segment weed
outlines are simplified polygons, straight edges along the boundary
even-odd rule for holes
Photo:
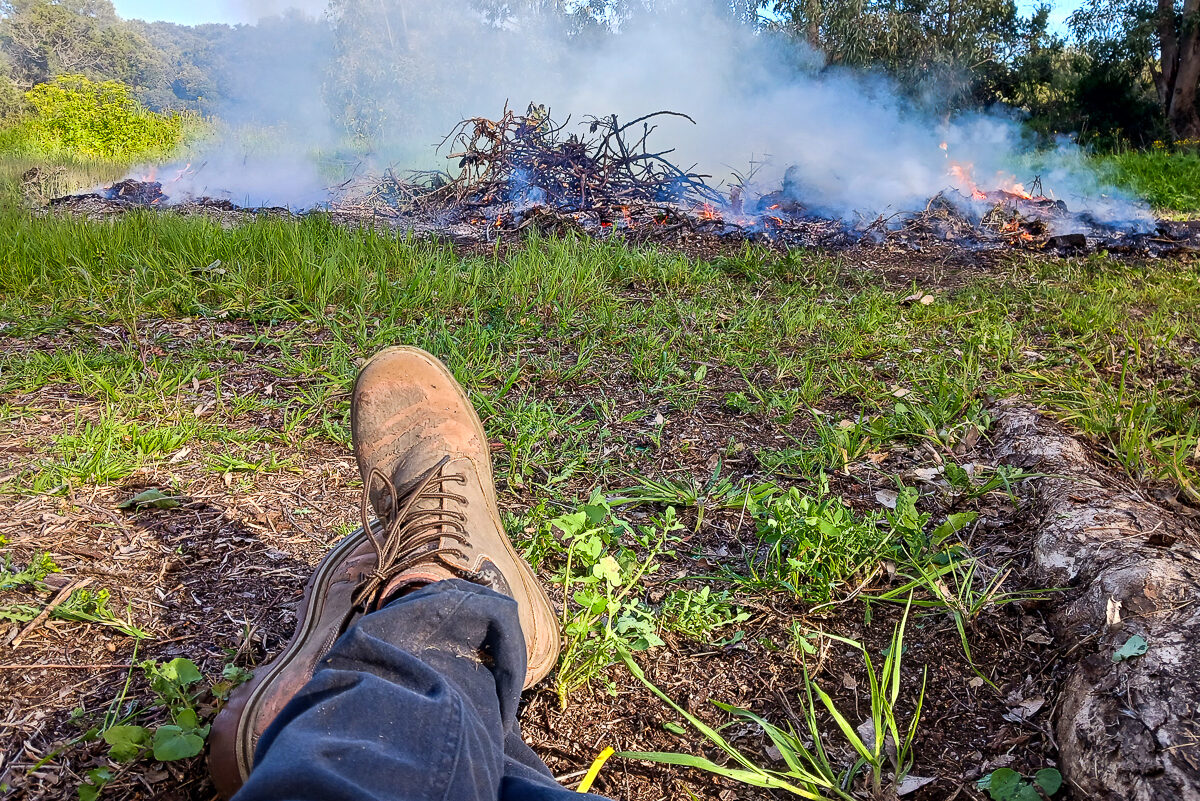
[[[966,502],[976,500],[1001,490],[1014,504],[1018,500],[1014,489],[1019,483],[1033,479],[1045,477],[1045,474],[1027,472],[1018,467],[1002,465],[989,469],[978,470],[973,466],[964,467],[955,462],[948,461],[943,465],[942,473],[948,484],[951,507],[956,507]]]
[[[127,608],[125,617],[121,617],[111,610],[109,606],[110,592],[106,589],[94,590],[86,589],[77,589],[64,601],[53,609],[50,614],[51,619],[75,622],[84,622],[110,627],[132,638],[141,639],[151,637],[149,633],[137,627],[132,620],[132,611]],[[42,611],[40,607],[27,604],[14,603],[0,606],[0,620],[21,623],[29,622],[37,618]]]
[[[875,797],[881,797],[885,768],[890,766],[892,781],[897,786],[908,773],[912,765],[912,746],[919,723],[928,673],[926,668],[909,726],[899,726],[897,704],[899,699],[901,658],[904,652],[904,635],[910,607],[906,606],[900,623],[896,626],[880,672],[876,674],[869,653],[860,646],[867,673],[871,704],[870,726],[856,728],[838,711],[831,698],[814,682],[807,679],[809,725],[817,744],[815,718],[812,694],[816,694],[837,725],[843,735],[860,757],[848,774],[853,777],[863,767],[868,768],[869,784]]]
[[[1060,411],[1060,418],[1102,441],[1113,457],[1136,479],[1173,479],[1192,500],[1200,501],[1200,483],[1196,478],[1196,466],[1200,461],[1200,427],[1193,410],[1163,397],[1159,389],[1140,390],[1135,384],[1128,358],[1122,364],[1116,385],[1105,379],[1092,363],[1085,362],[1086,371],[1065,380],[1062,376],[1036,372],[1029,377],[1042,387],[1045,399]]]
[[[789,625],[789,648],[793,654],[801,658],[806,655],[818,655],[822,637],[821,632],[811,629],[799,620],[794,620]]]
[[[18,570],[14,568],[10,555],[6,554],[3,560],[3,567],[0,567],[0,591],[26,587],[42,591],[50,590],[43,581],[48,574],[60,572],[60,568],[56,564],[48,552],[39,552],[33,556],[27,566]],[[0,545],[7,543],[0,541]]]
[[[658,558],[682,527],[676,520],[674,509],[669,507],[663,515],[651,518],[649,525],[635,527],[618,518],[598,490],[581,510],[555,518],[549,524],[561,533],[561,551],[566,558],[559,578],[566,601],[563,612],[564,642],[557,675],[557,692],[564,707],[571,692],[597,677],[602,670],[617,661],[619,649],[643,650],[662,644],[653,612],[638,596],[644,592],[643,579],[659,570]]]
[[[682,589],[672,591],[664,600],[661,610],[660,624],[663,629],[680,633],[692,639],[702,642],[710,642],[716,630],[742,623],[750,619],[750,614],[737,608],[733,602],[731,594],[727,591],[713,593],[707,584],[697,591]]]
[[[886,774],[892,790],[904,780],[912,766],[912,748],[921,715],[925,689],[924,679],[908,725],[901,725],[898,711],[901,661],[907,610],[892,635],[882,668],[877,673],[868,652],[860,645],[847,640],[861,652],[867,673],[871,704],[871,717],[861,726],[855,728],[805,670],[804,721],[808,735],[802,738],[793,728],[782,729],[750,711],[712,700],[714,705],[735,717],[759,725],[787,765],[787,770],[764,769],[726,740],[719,732],[682,708],[649,681],[627,651],[621,655],[633,675],[724,753],[737,767],[722,765],[703,757],[685,754],[657,752],[621,752],[617,756],[701,769],[754,787],[781,790],[806,799],[854,799],[847,789],[865,771],[864,779],[874,798],[882,797]],[[835,764],[827,739],[818,722],[818,700],[852,751],[854,760],[847,768]]]
[[[985,790],[993,801],[1041,801],[1045,798],[1053,798],[1063,786],[1062,774],[1055,768],[1045,768],[1038,771],[1034,776],[1027,778],[1009,768],[1000,768],[979,779],[977,786]]]
[[[292,460],[279,458],[278,454],[273,451],[269,451],[264,455],[258,458],[244,458],[243,456],[230,453],[222,453],[214,454],[208,462],[207,466],[209,470],[227,475],[235,473],[264,473],[284,471],[299,472]]]
[[[951,616],[955,624],[965,656],[974,664],[967,632],[982,613],[997,606],[1013,603],[1040,600],[1057,591],[1052,589],[1011,592],[1001,592],[1002,588],[1011,571],[1006,565],[995,571],[989,569],[977,558],[969,555],[959,546],[950,548],[937,555],[930,564],[922,564],[915,560],[908,561],[899,572],[902,578],[910,578],[905,583],[885,593],[864,596],[864,600],[909,603],[914,606],[943,610]],[[921,597],[912,599],[913,591],[922,591]]]
[[[612,505],[639,504],[646,503],[691,508],[696,511],[695,531],[703,524],[706,509],[756,508],[780,490],[775,485],[766,483],[749,486],[740,486],[730,479],[719,476],[723,465],[719,460],[709,480],[703,483],[695,479],[676,480],[631,476],[637,483],[621,490],[611,500]]]
[[[891,555],[905,542],[895,526],[887,526],[878,514],[858,515],[840,499],[829,496],[826,482],[822,480],[815,495],[802,494],[796,487],[772,499],[762,507],[756,518],[760,547],[748,557],[745,575],[726,569],[727,579],[760,591],[788,591],[812,603],[825,603],[868,567]]]
[[[190,441],[194,432],[182,427],[158,427],[123,421],[115,414],[105,414],[98,420],[84,420],[73,429],[67,428],[56,438],[50,451],[52,458],[43,461],[29,488],[34,492],[50,492],[81,483],[110,484],[119,481],[150,460],[173,454]]]
[[[212,690],[214,697],[221,701],[226,701],[234,689],[253,678],[253,672],[244,669],[231,662],[227,662],[222,669],[221,678],[212,684]],[[232,657],[233,653],[228,653],[227,658]]]
[[[108,757],[116,763],[129,763],[151,754],[155,760],[162,762],[182,760],[196,756],[201,752],[210,729],[209,724],[201,725],[197,702],[198,692],[192,688],[204,679],[195,664],[186,658],[177,658],[167,662],[143,661],[140,666],[155,696],[154,707],[164,709],[172,722],[156,726],[153,730],[131,722],[145,711],[132,707],[122,711],[132,677],[132,667],[120,695],[111,704],[100,727],[89,731],[81,740],[101,738],[108,746]],[[104,787],[115,775],[107,768],[87,773],[87,781],[79,787],[81,801],[98,798]]]

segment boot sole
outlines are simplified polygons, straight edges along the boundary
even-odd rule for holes
[[[552,627],[553,646],[537,664],[529,663],[523,688],[528,689],[541,681],[553,668],[556,663],[560,647],[558,632],[558,617],[528,564],[516,551],[500,521],[491,456],[487,450],[489,441],[478,415],[463,388],[443,362],[424,350],[413,346],[393,346],[384,349],[372,356],[360,371],[360,379],[368,364],[389,354],[402,353],[422,359],[444,375],[464,406],[470,411],[470,417],[480,441],[485,449],[483,462],[486,469],[483,485],[490,507],[489,511],[494,517],[504,545],[521,573],[520,578],[526,595],[530,602],[539,606]],[[355,427],[355,406],[351,405],[352,431]],[[354,391],[357,395],[358,382],[356,378]]]

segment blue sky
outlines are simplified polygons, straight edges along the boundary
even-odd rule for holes
[[[1048,4],[1052,7],[1051,16],[1051,29],[1065,30],[1065,22],[1070,13],[1083,4],[1081,0],[1051,0]],[[1019,0],[1018,5],[1024,12],[1040,4],[1031,0]]]
[[[151,20],[161,20],[191,25],[208,22],[249,23],[266,14],[276,13],[293,5],[316,13],[325,7],[325,0],[113,0],[118,13],[121,17]],[[1082,0],[1051,0],[1053,25],[1060,28],[1071,11],[1079,5]],[[1020,7],[1026,10],[1036,5],[1036,0],[1019,0]]]

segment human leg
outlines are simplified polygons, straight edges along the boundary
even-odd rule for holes
[[[355,451],[364,479],[363,529],[338,546],[318,569],[305,592],[297,634],[280,657],[237,694],[215,724],[210,761],[219,789],[229,795],[250,775],[250,760],[261,738],[250,798],[367,797],[397,788],[435,794],[444,780],[448,798],[494,797],[513,787],[532,799],[557,797],[565,792],[520,739],[514,718],[520,690],[547,675],[558,652],[557,620],[530,568],[516,555],[498,519],[487,438],[462,389],[434,357],[412,348],[394,348],[377,355],[360,373],[351,406]],[[442,586],[491,588],[490,599],[467,601],[460,620],[439,619],[428,598],[451,599]],[[467,753],[471,758],[448,771],[442,761],[448,753]],[[420,721],[417,727],[388,726],[397,716]],[[437,773],[432,784],[413,783],[412,775]],[[380,520],[368,520],[368,506],[373,506]],[[302,796],[319,784],[322,792]]]
[[[323,800],[404,801],[451,799],[458,801],[499,801],[503,787],[520,788],[522,798],[547,800],[579,796],[560,787],[532,752],[522,751],[516,712],[525,671],[526,655],[515,602],[482,586],[450,579],[419,589],[362,618],[340,639],[318,665],[312,680],[292,699],[259,740],[257,763],[235,801]]]

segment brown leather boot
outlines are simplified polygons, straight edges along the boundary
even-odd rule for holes
[[[447,578],[462,578],[488,586],[516,600],[529,656],[525,687],[538,683],[553,668],[559,649],[558,621],[549,600],[528,565],[515,553],[501,523],[495,497],[488,443],[477,415],[451,373],[437,359],[415,347],[394,347],[377,354],[360,370],[350,408],[355,452],[365,485],[360,511],[364,527],[345,539],[323,560],[305,587],[295,635],[278,657],[257,670],[254,679],[238,688],[214,721],[210,742],[209,767],[218,790],[226,798],[238,790],[249,774],[258,738],[292,697],[308,682],[316,665],[336,640],[358,617],[415,588]],[[380,519],[369,520],[371,505]]]
[[[356,601],[365,604],[384,601],[416,586],[447,578],[463,578],[485,584],[517,601],[528,657],[526,688],[545,678],[556,662],[559,648],[559,624],[552,605],[528,564],[516,553],[502,525],[496,498],[488,441],[480,421],[461,386],[439,360],[418,348],[401,346],[380,351],[360,372],[352,397],[351,420],[356,455],[370,501],[387,526],[377,545],[380,557],[376,573],[362,587]]]

